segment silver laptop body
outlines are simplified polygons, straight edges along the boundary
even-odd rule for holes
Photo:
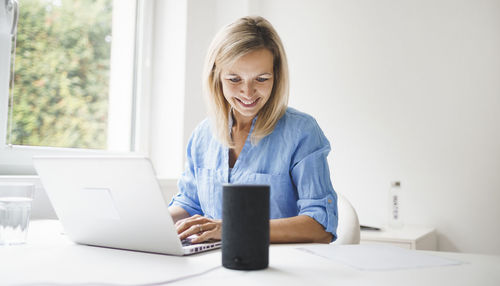
[[[220,247],[221,241],[183,246],[177,235],[176,229],[163,196],[152,165],[148,158],[137,156],[35,156],[33,160],[35,168],[39,175],[43,186],[64,229],[69,238],[76,243],[90,245],[157,253],[175,255],[185,255]]]

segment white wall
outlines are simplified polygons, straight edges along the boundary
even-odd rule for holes
[[[170,179],[182,171],[183,154],[184,112],[184,100],[186,76],[186,50],[187,1],[171,0],[155,1],[153,19],[151,74],[151,96],[150,133],[149,154],[153,162],[158,177]]]
[[[290,104],[315,116],[333,145],[333,151],[329,158],[336,190],[348,197],[357,209],[361,223],[378,225],[386,222],[387,194],[390,181],[401,180],[403,189],[403,214],[407,223],[436,227],[439,235],[439,249],[447,251],[482,252],[500,254],[500,222],[500,209],[497,205],[500,197],[500,1],[456,1],[450,0],[398,1],[394,0],[374,1],[302,1],[275,0],[259,2],[259,13],[271,21],[282,37],[289,57],[291,73],[291,95]]]
[[[329,158],[335,188],[349,199],[357,209],[362,224],[382,225],[386,222],[388,186],[392,180],[401,180],[403,188],[403,213],[406,223],[436,227],[441,250],[500,254],[500,246],[497,242],[500,235],[500,209],[496,205],[500,200],[500,19],[500,0],[462,1],[445,0],[401,1],[329,1],[252,0],[244,1],[215,0],[211,1],[190,0],[188,6],[188,22],[184,143],[196,124],[205,116],[200,85],[192,80],[199,78],[203,58],[210,39],[222,25],[246,14],[259,14],[269,19],[280,34],[287,50],[291,72],[291,92],[290,105],[315,116],[332,144],[333,150]]]
[[[216,8],[215,1],[192,0],[188,2],[186,45],[186,76],[185,87],[186,93],[184,111],[184,125],[185,125],[183,137],[184,146],[186,146],[192,132],[201,120],[202,121],[207,115],[202,92],[201,76],[203,64],[206,51],[210,43],[212,35],[215,33],[215,20],[211,17],[216,14]],[[211,15],[209,19],[205,18],[209,15]],[[182,153],[185,154],[185,149]]]

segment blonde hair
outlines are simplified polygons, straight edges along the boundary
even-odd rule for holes
[[[276,31],[268,21],[262,17],[255,16],[241,18],[225,27],[217,33],[210,46],[206,57],[203,75],[204,94],[208,104],[210,114],[217,138],[225,145],[229,147],[234,147],[230,134],[229,127],[231,106],[224,97],[221,80],[221,69],[233,63],[242,56],[250,52],[261,49],[268,49],[273,55],[273,88],[269,99],[259,112],[251,137],[252,144],[256,145],[263,138],[272,132],[279,119],[284,115],[288,104],[289,84],[288,64],[282,42]]]

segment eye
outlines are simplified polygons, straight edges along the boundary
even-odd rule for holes
[[[263,82],[264,82],[268,80],[269,80],[269,78],[259,77],[255,79],[257,80],[257,81],[262,83]]]
[[[240,82],[241,79],[236,77],[232,78],[229,78],[228,80],[234,83],[236,83]]]

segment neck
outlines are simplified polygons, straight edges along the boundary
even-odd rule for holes
[[[233,112],[233,129],[237,131],[248,130],[250,130],[254,117],[246,117],[239,114],[237,113],[239,112]]]

